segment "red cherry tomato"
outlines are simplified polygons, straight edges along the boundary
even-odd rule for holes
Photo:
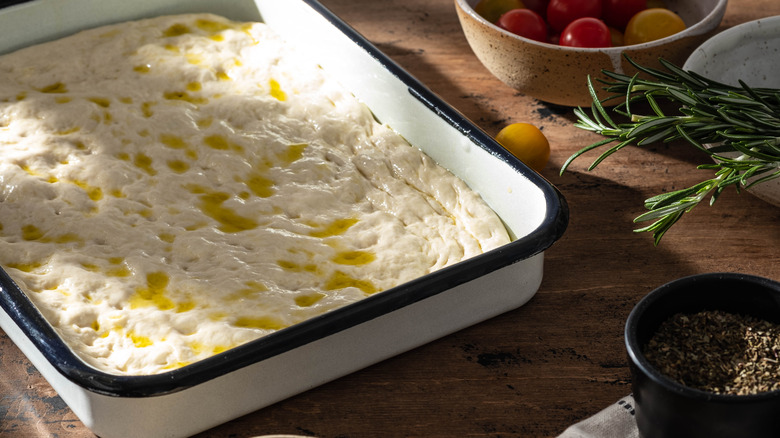
[[[621,30],[625,28],[630,19],[637,13],[647,8],[647,0],[603,0],[603,14],[602,18],[607,25]]]
[[[562,46],[590,48],[612,47],[612,37],[609,29],[604,22],[596,18],[588,17],[584,17],[575,20],[566,27],[561,34],[559,44]]]
[[[548,6],[549,0],[523,0],[525,7],[537,13],[544,18],[546,15],[546,11]]]
[[[497,25],[502,28],[508,31],[523,37],[543,42],[547,42],[547,25],[541,16],[529,9],[513,9],[503,14],[499,19]]]
[[[569,24],[578,18],[587,17],[600,18],[602,11],[602,0],[550,0],[547,9],[547,21],[550,27],[556,31],[561,31]]]

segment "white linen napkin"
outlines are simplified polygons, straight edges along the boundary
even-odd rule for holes
[[[591,417],[585,419],[567,428],[558,438],[638,438],[639,434],[634,416],[635,408],[634,400],[632,394],[622,398],[615,403],[604,409]]]

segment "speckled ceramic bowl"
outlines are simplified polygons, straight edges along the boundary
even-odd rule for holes
[[[631,74],[636,72],[622,57],[624,53],[642,65],[657,66],[660,57],[681,66],[693,50],[703,42],[719,25],[725,12],[727,0],[666,0],[666,6],[682,17],[688,28],[674,35],[652,42],[628,46],[594,49],[564,47],[535,41],[512,34],[487,21],[473,10],[479,0],[455,0],[456,9],[464,34],[476,56],[492,74],[508,85],[523,93],[543,101],[566,106],[590,105],[591,100],[587,86],[587,76],[599,77],[603,69]]]
[[[707,40],[692,53],[683,66],[685,70],[693,71],[716,81],[735,86],[739,86],[740,79],[749,86],[755,88],[767,87],[780,89],[780,57],[777,52],[780,48],[780,16],[775,16],[744,23],[724,31]],[[751,187],[749,191],[758,197],[780,207],[780,178]]]

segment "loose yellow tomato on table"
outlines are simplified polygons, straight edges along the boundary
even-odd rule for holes
[[[550,154],[550,148],[548,140],[541,131],[534,125],[527,123],[513,123],[505,127],[496,135],[495,140],[516,157],[537,172],[541,172],[547,164]]]
[[[684,21],[675,13],[670,10],[662,8],[650,8],[642,11],[634,15],[628,23],[625,30],[624,37],[624,44],[627,45],[639,44],[656,40],[678,33],[686,28]]]

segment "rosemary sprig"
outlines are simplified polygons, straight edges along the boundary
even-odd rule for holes
[[[652,232],[657,246],[665,233],[684,215],[710,195],[710,206],[726,188],[732,186],[738,191],[780,176],[780,89],[752,88],[740,80],[740,87],[726,85],[692,72],[684,70],[661,58],[662,70],[642,66],[625,57],[640,72],[632,76],[606,71],[602,72],[610,79],[599,80],[610,95],[602,99],[598,99],[592,80],[588,77],[588,87],[593,100],[590,115],[580,107],[573,111],[578,119],[574,125],[579,128],[601,134],[606,138],[582,149],[574,154],[563,164],[560,173],[564,173],[573,160],[592,150],[607,147],[587,169],[592,170],[609,156],[629,145],[644,146],[659,142],[669,143],[678,140],[698,148],[713,159],[705,164],[697,165],[698,169],[713,170],[713,177],[687,188],[651,197],[645,201],[646,212],[635,218],[634,222],[653,221],[650,225],[634,230],[638,232]],[[622,99],[609,113],[603,104],[614,99]],[[666,114],[662,108],[677,106],[676,114]],[[640,103],[648,114],[640,114],[633,111]],[[617,123],[610,113],[625,120]]]

